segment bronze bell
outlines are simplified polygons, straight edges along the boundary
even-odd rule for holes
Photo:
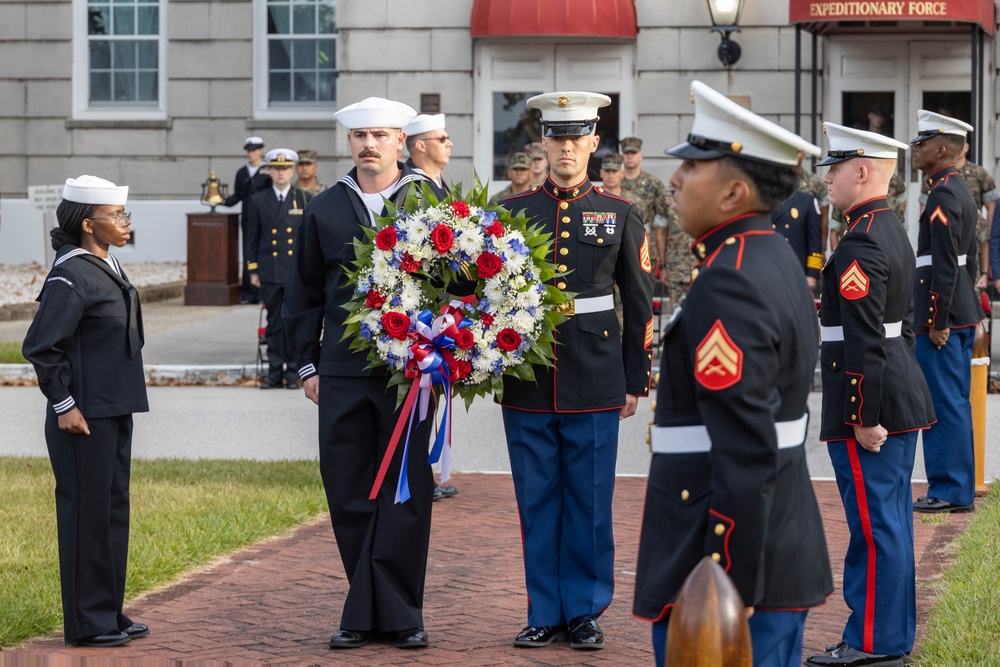
[[[211,170],[209,179],[202,184],[202,192],[201,201],[211,207],[211,212],[215,213],[215,207],[220,204],[226,199],[227,195],[228,186],[220,181],[216,176],[215,170]]]

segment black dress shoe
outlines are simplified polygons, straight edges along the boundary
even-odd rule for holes
[[[604,649],[604,637],[595,617],[582,617],[571,621],[569,625],[571,636],[571,648],[576,649],[589,650]]]
[[[67,643],[75,646],[98,647],[112,647],[122,645],[128,643],[132,637],[122,631],[114,630],[102,634],[90,636],[68,641]]]
[[[913,510],[922,513],[967,513],[974,511],[974,505],[957,505],[940,499],[929,497],[922,497],[913,503]]]
[[[565,641],[570,638],[568,628],[564,625],[559,626],[527,626],[515,638],[514,645],[518,647],[542,647],[547,646],[556,641]]]
[[[361,631],[345,630],[341,629],[331,637],[329,644],[330,649],[349,648],[356,648],[365,646],[374,638],[376,633],[373,631]]]
[[[147,625],[139,623],[134,623],[127,628],[120,630],[125,633],[130,639],[134,639],[149,636],[150,631]]]
[[[433,500],[436,501],[456,495],[458,493],[458,489],[453,486],[448,486],[436,484],[433,494]]]
[[[282,388],[283,384],[281,379],[279,378],[277,379],[269,379],[265,381],[260,385],[260,389],[267,389]]]
[[[827,653],[809,656],[805,664],[815,667],[860,667],[864,666],[879,667],[901,667],[906,664],[904,656],[894,656],[868,653],[854,649],[843,641],[835,646],[829,647]]]
[[[427,647],[429,643],[427,634],[424,629],[418,627],[400,631],[396,636],[394,642],[394,646],[401,649],[422,648]]]
[[[300,388],[299,380],[297,376],[293,377],[286,378],[285,383],[285,388],[290,390],[294,390]]]

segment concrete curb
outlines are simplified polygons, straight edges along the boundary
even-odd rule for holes
[[[181,365],[145,365],[144,369],[147,386],[178,386],[187,385],[210,386],[236,386],[255,381],[257,374],[256,365],[185,366]],[[37,385],[37,379],[31,364],[0,364],[0,385]]]
[[[182,282],[174,282],[137,288],[141,302],[147,303],[166,300],[183,296],[186,283]],[[38,302],[8,304],[0,306],[0,321],[11,321],[32,319],[38,307]]]

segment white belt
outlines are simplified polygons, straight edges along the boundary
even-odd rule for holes
[[[821,333],[822,342],[836,342],[844,340],[843,326],[822,326]],[[883,327],[885,334],[885,338],[893,338],[901,336],[902,332],[902,321],[888,322],[883,323]]]
[[[919,268],[932,265],[933,260],[931,255],[925,255],[916,257],[916,268]],[[957,255],[957,262],[958,266],[965,266],[967,263],[967,254]]]
[[[555,310],[564,315],[584,314],[605,311],[614,309],[614,295],[605,295],[605,296],[571,299],[557,306]]]
[[[706,426],[701,425],[669,427],[652,427],[650,432],[653,453],[664,454],[704,453],[711,451],[712,442]],[[807,432],[808,414],[804,414],[799,419],[775,423],[779,450],[801,446],[804,442]]]

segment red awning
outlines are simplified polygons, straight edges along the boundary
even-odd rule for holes
[[[977,23],[990,35],[994,34],[995,25],[993,0],[789,0],[789,19],[792,24],[800,23],[811,24],[841,21],[948,21]]]
[[[558,36],[615,37],[635,39],[637,33],[635,8],[632,0],[475,0],[471,18],[470,32],[473,37]]]

